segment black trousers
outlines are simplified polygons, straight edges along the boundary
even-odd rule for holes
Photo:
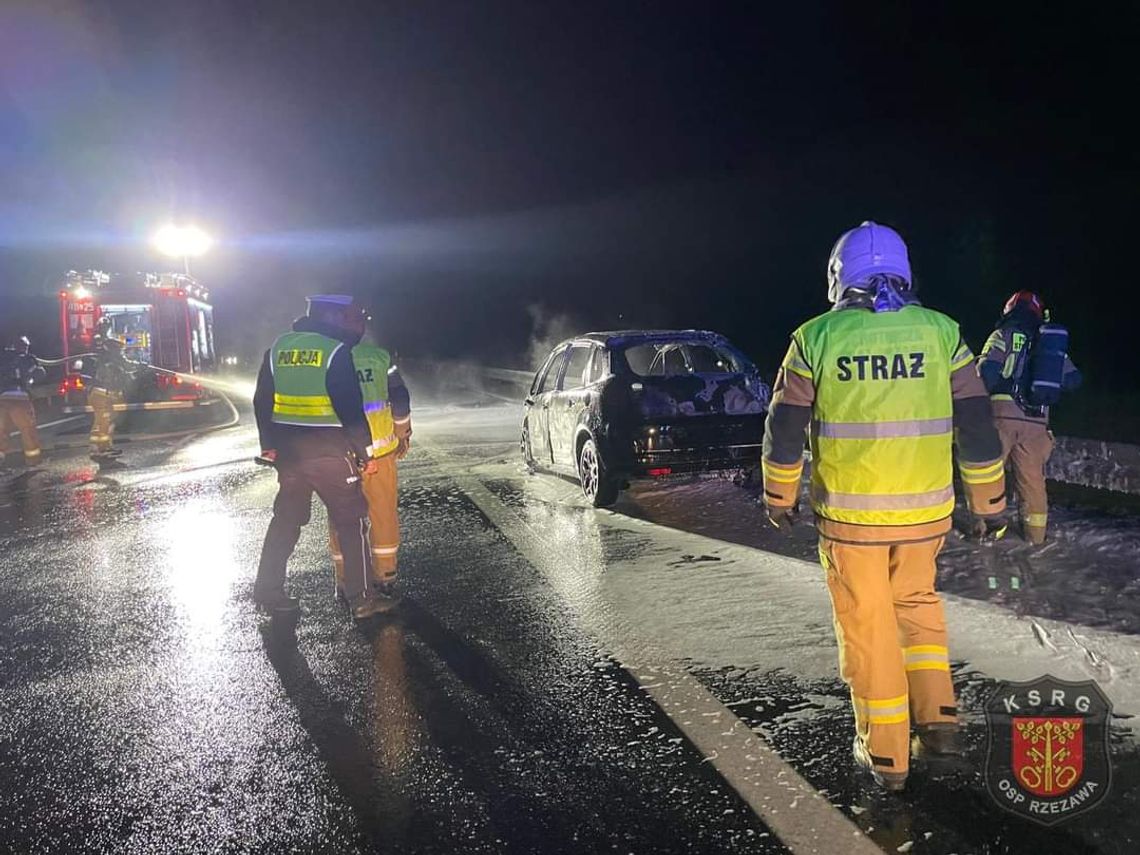
[[[312,495],[315,491],[327,508],[330,521],[337,533],[344,556],[344,593],[349,600],[368,592],[370,581],[370,553],[368,508],[353,464],[345,457],[278,459],[276,466],[279,488],[274,504],[273,516],[264,540],[255,586],[256,596],[265,596],[284,591],[287,564],[300,536],[301,529],[311,518]]]

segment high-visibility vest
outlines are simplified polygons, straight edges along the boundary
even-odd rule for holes
[[[270,353],[275,392],[272,419],[274,423],[313,427],[340,427],[341,423],[335,411],[327,390],[326,379],[329,365],[343,343],[315,332],[290,332],[278,338],[272,347]]]
[[[381,457],[395,450],[398,445],[388,394],[388,373],[391,366],[391,357],[386,350],[370,344],[358,344],[351,350],[362,394],[365,414],[370,428],[372,440],[369,451],[372,457]]]
[[[826,520],[859,525],[918,525],[948,518],[954,507],[952,475],[953,410],[950,373],[969,363],[973,355],[961,339],[957,322],[935,311],[914,304],[893,312],[877,313],[860,309],[835,310],[809,321],[793,334],[794,347],[784,367],[812,380],[816,393],[809,439],[812,454],[811,497],[814,513]]]

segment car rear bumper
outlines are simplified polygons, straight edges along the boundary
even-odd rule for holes
[[[762,447],[760,443],[737,444],[739,445],[647,451],[636,454],[628,473],[628,477],[651,477],[675,474],[696,473],[745,468],[759,464]]]

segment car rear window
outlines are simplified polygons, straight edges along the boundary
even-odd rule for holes
[[[689,362],[693,372],[705,374],[726,373],[735,373],[742,370],[731,355],[717,348],[702,344],[692,344],[686,346]]]
[[[658,342],[634,345],[625,349],[624,354],[627,363],[634,374],[645,377],[658,376],[674,376],[692,373],[712,374],[740,372],[742,368],[729,352],[702,342]]]

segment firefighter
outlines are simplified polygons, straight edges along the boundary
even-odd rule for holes
[[[934,588],[937,555],[950,528],[955,503],[952,474],[952,440],[957,439],[959,466],[970,510],[995,529],[1002,527],[1005,504],[1000,442],[992,423],[989,401],[955,321],[920,304],[914,292],[906,244],[894,230],[868,221],[839,237],[828,262],[829,297],[834,309],[797,328],[779,372],[765,432],[762,463],[765,502],[770,523],[785,530],[794,522],[802,470],[804,437],[808,432],[811,455],[810,499],[819,535],[819,552],[832,602],[841,673],[851,692],[856,724],[854,758],[884,789],[902,790],[908,774],[912,721],[916,730],[916,751],[934,754],[959,753],[960,739],[942,604]]]
[[[0,353],[0,468],[4,465],[9,446],[9,432],[19,431],[22,443],[24,466],[32,467],[40,460],[42,451],[38,435],[35,412],[29,393],[30,387],[44,379],[45,372],[31,353],[29,339],[25,336],[20,336],[6,345]]]
[[[1012,468],[1024,538],[1031,544],[1039,545],[1045,542],[1048,510],[1045,467],[1054,447],[1054,438],[1048,428],[1050,407],[1030,400],[1030,389],[1033,384],[1032,369],[1039,364],[1049,364],[1043,360],[1030,360],[1029,355],[1047,314],[1039,294],[1022,290],[1013,294],[1005,304],[1002,316],[983,348],[979,361],[979,371],[990,396],[1006,466]],[[1055,378],[1041,378],[1047,386],[1066,391],[1074,390],[1081,385],[1081,375],[1065,351],[1058,355]]]
[[[90,437],[90,457],[99,462],[108,462],[122,453],[113,447],[113,439],[117,418],[115,407],[125,402],[125,393],[136,382],[138,369],[142,366],[124,357],[122,342],[112,335],[109,327],[102,326],[95,336],[97,351],[95,370],[92,375],[87,399],[94,412]]]
[[[411,426],[410,396],[402,378],[388,351],[371,343],[361,342],[351,349],[372,441],[368,451],[372,466],[362,474],[362,489],[369,508],[372,583],[395,603],[399,533],[397,506],[398,483],[396,462],[404,458],[410,448]],[[338,597],[343,598],[344,559],[335,527],[330,524],[330,547],[336,572],[336,590]],[[364,335],[367,316],[363,313],[354,319],[360,335]]]
[[[301,527],[310,520],[312,495],[315,491],[325,505],[342,547],[344,566],[343,590],[354,617],[362,620],[390,606],[385,597],[371,585],[368,509],[360,485],[361,468],[367,476],[376,473],[379,464],[368,459],[372,441],[351,350],[359,341],[359,320],[363,310],[350,296],[320,295],[309,298],[307,313],[267,350],[258,376],[254,404],[263,457],[275,462],[279,486],[272,518],[265,537],[254,588],[254,600],[260,608],[271,613],[297,612],[299,602],[285,593],[286,566],[300,536]]]

